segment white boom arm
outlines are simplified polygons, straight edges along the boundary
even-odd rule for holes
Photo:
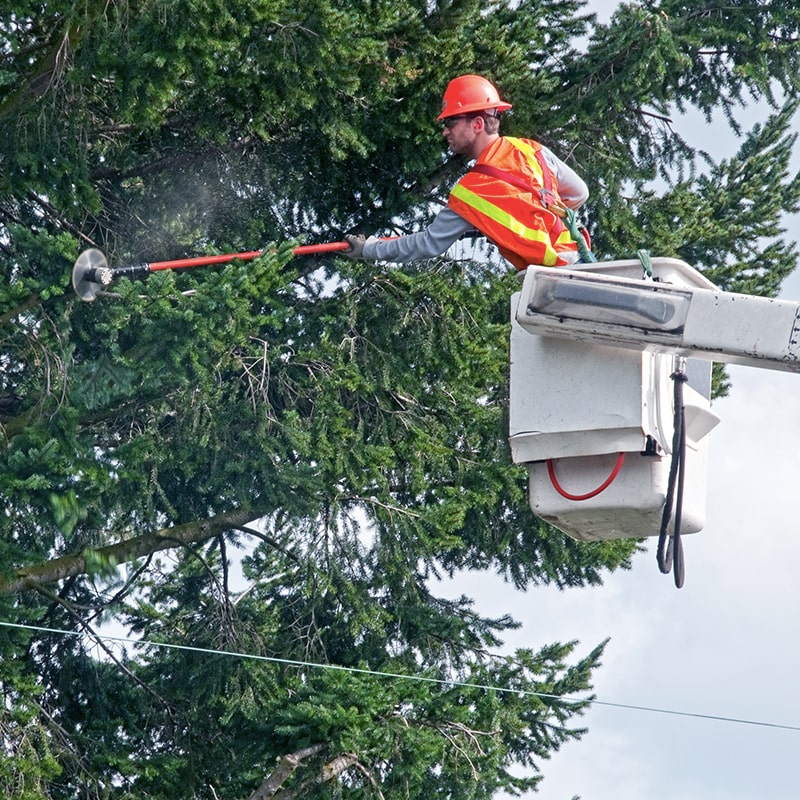
[[[530,333],[592,342],[642,351],[663,352],[703,359],[800,373],[800,303],[721,291],[695,270],[678,260],[661,258],[652,261],[654,280],[630,277],[643,270],[637,261],[611,262],[578,270],[529,267],[525,275],[516,317],[518,323]],[[594,273],[595,268],[603,268],[603,274]]]

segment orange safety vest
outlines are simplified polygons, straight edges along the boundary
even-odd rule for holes
[[[519,270],[524,270],[531,264],[546,266],[561,266],[571,263],[560,254],[579,250],[558,212],[563,209],[555,177],[545,163],[540,144],[532,140],[501,136],[485,149],[474,166],[452,190],[448,200],[449,207],[472,224],[497,245],[501,254]]]

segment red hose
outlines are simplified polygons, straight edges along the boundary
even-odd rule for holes
[[[546,462],[549,477],[553,486],[560,495],[569,500],[576,501],[585,501],[598,495],[611,485],[621,470],[625,457],[624,453],[620,452],[614,467],[611,473],[605,481],[597,488],[585,494],[579,495],[574,495],[567,492],[560,485],[556,477],[552,459]]]

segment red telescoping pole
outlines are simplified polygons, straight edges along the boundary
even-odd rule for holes
[[[74,265],[72,275],[73,288],[82,300],[91,301],[116,278],[122,277],[139,278],[156,271],[189,268],[215,264],[229,263],[236,260],[252,260],[264,254],[264,250],[204,256],[148,263],[139,263],[110,268],[104,254],[99,249],[91,248],[80,254]],[[294,248],[292,252],[297,256],[319,253],[343,251],[349,249],[350,244],[345,241],[319,244],[303,245]]]
[[[148,267],[150,272],[163,270],[189,268],[197,266],[225,263],[235,260],[252,260],[264,254],[264,250],[196,257],[184,259],[170,260],[149,263]],[[320,244],[302,245],[294,248],[292,252],[296,256],[328,252],[344,251],[350,247],[347,241]]]

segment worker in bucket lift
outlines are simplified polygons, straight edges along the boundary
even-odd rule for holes
[[[350,257],[403,263],[441,255],[464,234],[476,229],[497,245],[501,254],[520,271],[529,265],[562,266],[580,261],[578,245],[564,221],[568,209],[578,209],[588,198],[587,186],[580,176],[549,150],[534,140],[503,136],[499,134],[500,114],[511,109],[512,105],[501,98],[496,87],[486,78],[476,75],[463,75],[452,80],[444,93],[441,113],[437,118],[443,125],[442,133],[451,152],[463,155],[476,162],[451,191],[447,207],[441,210],[427,228],[417,233],[390,239],[349,235],[345,237],[351,248],[343,252]]]

